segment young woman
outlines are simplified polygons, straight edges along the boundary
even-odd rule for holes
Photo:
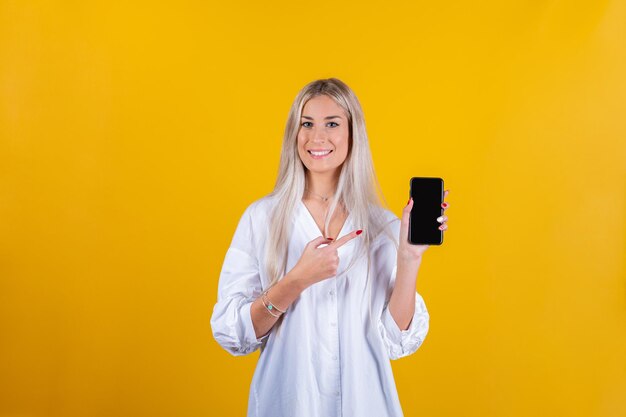
[[[260,355],[250,388],[247,416],[264,417],[403,416],[389,360],[410,355],[418,349],[428,332],[429,316],[422,297],[416,291],[417,274],[426,246],[408,244],[408,217],[413,204],[411,199],[404,208],[401,221],[381,204],[361,107],[353,91],[342,81],[331,78],[312,81],[299,92],[290,111],[284,135],[278,178],[273,192],[249,205],[240,220],[224,260],[218,286],[218,299],[211,318],[213,336],[222,347],[233,355],[246,355],[260,348]],[[445,215],[438,219],[442,231],[447,228]]]

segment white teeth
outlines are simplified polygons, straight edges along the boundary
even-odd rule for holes
[[[309,151],[312,155],[317,156],[323,156],[328,154],[332,151],[330,150],[326,150],[328,151]]]

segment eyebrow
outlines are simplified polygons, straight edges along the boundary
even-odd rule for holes
[[[325,120],[330,119],[337,118],[341,118],[341,116],[335,115],[331,116],[328,116],[324,118]],[[313,120],[313,118],[309,116],[304,116],[303,114],[302,118],[309,119],[309,120]]]

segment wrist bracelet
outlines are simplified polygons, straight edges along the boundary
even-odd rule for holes
[[[282,310],[277,307],[267,298],[267,294],[270,288],[269,288],[263,292],[262,295],[264,301],[268,301],[267,302],[269,306],[265,306],[269,309],[267,310],[275,310],[279,312],[280,313],[284,313],[286,312]]]
[[[266,303],[264,297],[262,297],[262,302],[265,307],[270,314],[275,317],[278,318],[280,317],[280,314],[277,315],[272,312],[272,308],[271,304],[269,307]]]

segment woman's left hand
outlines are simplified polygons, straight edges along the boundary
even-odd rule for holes
[[[410,262],[413,261],[413,262],[421,260],[422,255],[430,245],[416,245],[409,243],[408,238],[410,213],[413,206],[413,200],[411,198],[403,210],[401,222],[398,254],[399,260],[402,259]],[[447,228],[447,216],[445,215],[445,211],[450,206],[445,200],[441,206],[444,210],[444,214],[437,219],[438,222],[442,223],[439,229],[445,231]],[[450,191],[445,189],[444,196],[444,200]]]

